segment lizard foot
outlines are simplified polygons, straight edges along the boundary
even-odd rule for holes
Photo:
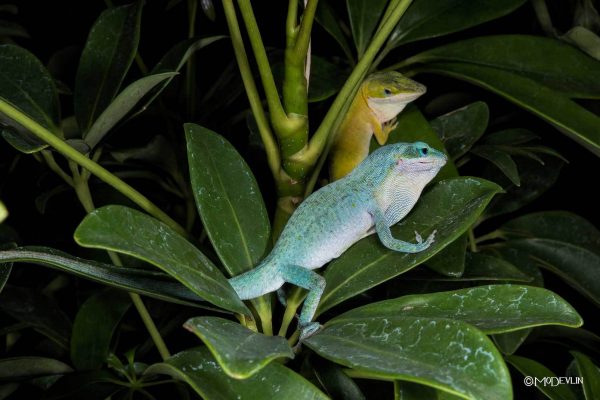
[[[322,327],[322,325],[317,322],[311,322],[307,324],[300,327],[300,333],[299,342],[300,342],[310,337],[318,332]]]
[[[422,237],[419,233],[415,231],[415,236],[417,244],[421,247],[420,251],[427,249],[434,241],[437,230],[434,230],[428,237],[424,242]]]

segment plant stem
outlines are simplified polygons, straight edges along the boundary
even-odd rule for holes
[[[284,337],[285,337],[290,324],[295,316],[300,305],[304,299],[306,295],[306,291],[302,289],[298,288],[293,288],[291,295],[287,299],[287,303],[286,307],[278,335]]]
[[[10,104],[0,98],[0,112],[10,119],[16,122],[28,130],[37,137],[52,147],[67,158],[82,167],[88,170],[97,177],[123,194],[151,215],[165,223],[180,233],[185,235],[185,231],[180,225],[139,192],[95,162],[77,151],[64,141],[53,134],[44,127]]]
[[[281,170],[281,160],[279,150],[265,114],[252,73],[248,59],[244,48],[243,41],[232,0],[224,0],[222,1],[236,59],[241,74],[245,89],[253,115],[256,121],[259,132],[266,151],[267,159],[271,172],[276,181],[280,180]]]
[[[471,252],[476,252],[478,251],[477,248],[476,240],[474,234],[474,232],[472,228],[469,228],[468,233],[470,248]]]
[[[475,239],[475,243],[478,244],[485,241],[504,238],[503,234],[500,230],[496,230],[481,236]]]
[[[306,150],[300,153],[295,157],[303,159],[310,165],[314,165],[326,145],[328,138],[337,127],[335,126],[339,114],[346,108],[347,108],[352,100],[352,94],[364,78],[368,71],[374,58],[395,26],[413,0],[400,0],[397,5],[389,14],[390,16],[384,22],[373,38],[364,55],[359,61],[348,79],[340,91],[319,127],[311,139]]]
[[[162,337],[143,302],[140,295],[129,291],[129,295],[134,305],[163,360],[165,360],[170,357],[170,353]],[[73,174],[74,187],[79,200],[88,214],[92,212],[95,208],[89,187],[89,181],[84,174],[79,172],[77,165],[70,160],[69,165]],[[122,267],[122,263],[117,253],[108,250],[108,254],[113,264]]]

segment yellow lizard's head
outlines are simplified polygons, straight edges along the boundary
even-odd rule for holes
[[[395,71],[373,73],[368,76],[363,83],[362,90],[369,106],[381,122],[389,120],[395,117],[398,113],[402,111],[406,105],[426,92],[425,86]]]

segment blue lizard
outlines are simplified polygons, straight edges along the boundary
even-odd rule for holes
[[[417,201],[425,185],[432,180],[448,159],[445,155],[422,142],[392,144],[380,148],[372,153],[347,176],[321,188],[308,197],[292,215],[271,252],[256,268],[228,280],[241,299],[251,299],[279,289],[286,282],[309,290],[299,318],[300,340],[315,333],[320,327],[319,323],[311,322],[326,284],[325,279],[313,270],[319,268],[340,255],[353,244],[362,238],[376,232],[382,244],[389,249],[401,252],[414,253],[427,249],[434,240],[435,231],[424,241],[416,232],[416,244],[394,239],[389,228],[405,217]]]

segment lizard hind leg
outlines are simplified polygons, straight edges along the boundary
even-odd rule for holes
[[[326,282],[322,276],[315,272],[300,266],[290,265],[286,265],[280,268],[283,279],[287,282],[303,288],[309,290],[309,292],[305,300],[298,322],[300,330],[300,340],[303,340],[317,332],[321,326],[318,322],[311,322],[313,318],[324,290]]]

